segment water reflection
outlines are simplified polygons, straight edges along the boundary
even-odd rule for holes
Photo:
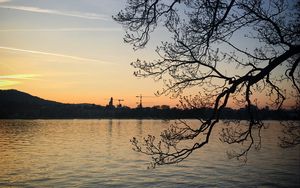
[[[117,121],[117,123],[116,128],[118,136],[120,137],[121,135],[121,120],[119,119],[115,121]]]
[[[23,187],[120,187],[139,187],[143,186],[162,187],[237,187],[278,186],[295,187],[299,185],[300,169],[300,157],[299,148],[294,148],[287,150],[283,150],[278,147],[277,138],[280,133],[280,127],[278,122],[270,122],[270,129],[263,130],[262,151],[252,151],[249,155],[248,163],[242,166],[234,160],[228,160],[225,153],[230,147],[221,143],[218,138],[218,131],[215,131],[210,144],[202,150],[196,152],[186,161],[178,165],[164,167],[153,170],[146,170],[149,159],[145,156],[132,151],[129,141],[133,136],[142,137],[149,133],[159,136],[160,132],[171,122],[163,122],[159,120],[112,120],[0,120],[0,187],[18,186]],[[198,121],[188,121],[192,124],[197,125]]]
[[[112,144],[112,140],[113,124],[113,120],[111,119],[110,118],[107,122],[107,131],[108,129],[107,134],[106,142],[107,140],[106,148],[107,148],[106,150],[108,154],[108,157],[111,157]]]
[[[137,135],[140,139],[142,137],[143,133],[143,129],[142,124],[143,126],[143,120],[141,119],[136,120],[137,122],[136,123]]]
[[[26,126],[24,126],[24,122],[20,120],[12,121],[7,121],[5,120],[1,122],[0,127],[0,138],[4,139],[6,139],[10,141],[15,141],[22,140],[25,136],[26,140],[29,140],[34,139],[32,138],[38,134],[35,133],[39,132],[39,128],[37,123],[34,121],[29,121],[25,122]]]

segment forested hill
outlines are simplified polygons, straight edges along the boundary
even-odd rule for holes
[[[16,105],[26,105],[45,106],[62,105],[62,103],[57,102],[43,99],[20,91],[11,89],[12,90],[0,90],[0,104],[2,105],[6,105],[6,104],[11,106]]]
[[[93,118],[97,117],[99,109],[103,109],[105,107],[88,104],[66,104],[48,100],[43,99],[20,91],[14,90],[0,90],[0,118],[26,118],[24,119],[31,118],[89,118]]]
[[[148,118],[157,119],[179,119],[207,118],[212,113],[212,109],[207,108],[193,109],[188,109],[184,110],[176,108],[168,108],[167,105],[142,108],[136,108],[122,107],[118,108],[112,107],[108,107],[92,104],[68,104],[47,100],[22,92],[15,90],[0,90],[0,119],[64,119],[87,118],[95,118],[99,119],[104,118],[127,118],[150,119]],[[300,120],[299,111],[293,110],[284,110],[277,111],[266,109],[260,109],[256,114],[259,119],[274,119],[279,120],[296,119]],[[247,114],[245,109],[238,109],[238,110],[227,108],[222,111],[221,118],[224,119],[248,119]]]

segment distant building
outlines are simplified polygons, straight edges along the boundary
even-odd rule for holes
[[[113,106],[113,97],[111,97],[108,105],[111,106]]]
[[[111,97],[109,102],[107,106],[105,107],[111,109],[115,108],[115,106],[113,104],[113,97]]]

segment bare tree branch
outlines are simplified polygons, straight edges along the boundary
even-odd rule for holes
[[[180,121],[161,133],[159,142],[155,137],[150,135],[141,142],[134,138],[131,141],[136,151],[152,156],[153,166],[178,163],[188,157],[193,151],[206,145],[216,124],[219,122],[221,113],[229,104],[228,100],[232,100],[237,104],[246,109],[248,116],[248,126],[239,126],[239,122],[233,122],[237,127],[228,127],[223,129],[220,135],[222,141],[229,144],[244,144],[244,150],[230,152],[230,156],[238,159],[247,158],[247,154],[252,148],[259,149],[261,145],[260,131],[264,126],[257,116],[257,102],[254,98],[255,93],[265,93],[269,98],[269,106],[281,108],[288,97],[280,82],[284,80],[289,80],[293,86],[288,90],[297,91],[298,95],[293,95],[296,101],[300,101],[299,78],[300,32],[300,3],[281,0],[272,0],[268,1],[258,0],[175,0],[171,1],[155,0],[128,0],[126,8],[113,18],[125,27],[126,33],[124,41],[133,45],[135,49],[143,48],[150,39],[150,35],[157,27],[166,27],[172,36],[172,40],[163,42],[157,48],[158,60],[150,61],[144,61],[138,60],[131,65],[138,70],[133,74],[139,77],[152,77],[156,80],[164,80],[165,86],[158,94],[169,94],[175,97],[182,95],[187,88],[195,87],[199,88],[200,94],[194,98],[181,96],[181,104],[183,108],[191,108],[208,107],[213,109],[213,113],[205,120],[201,119],[199,124],[196,128],[189,126],[185,121]],[[285,137],[281,138],[284,148],[290,143],[298,144],[298,138],[294,136],[292,140]],[[249,45],[249,49],[244,47],[243,40],[251,40],[255,43],[255,47]],[[294,132],[297,128],[289,128],[286,133]],[[284,70],[279,73],[275,71],[279,67]],[[236,69],[232,70],[232,65],[236,65]]]

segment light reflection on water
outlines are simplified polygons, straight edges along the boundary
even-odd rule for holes
[[[284,150],[278,147],[278,137],[280,133],[280,125],[277,121],[267,122],[271,125],[268,130],[263,130],[262,150],[258,151],[251,151],[247,164],[242,166],[238,161],[227,159],[226,152],[230,147],[220,142],[218,138],[218,129],[214,134],[210,144],[201,150],[196,152],[188,159],[178,165],[166,166],[151,170],[147,170],[147,164],[149,160],[146,156],[132,151],[129,141],[133,136],[140,138],[150,133],[157,135],[170,124],[161,120],[0,120],[0,187],[120,187],[139,187],[143,186],[152,187],[245,187],[296,187],[300,185],[300,157],[299,146],[295,148]],[[189,121],[196,124],[198,121]]]

